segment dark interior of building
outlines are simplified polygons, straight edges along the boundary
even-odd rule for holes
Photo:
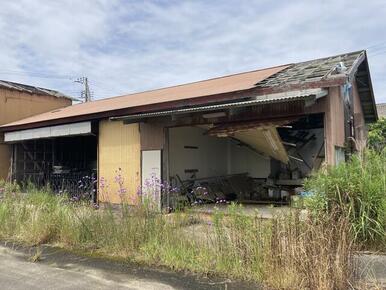
[[[42,186],[48,185],[56,192],[68,192],[72,195],[87,194],[93,194],[95,191],[95,187],[97,175],[97,136],[85,136],[61,137],[48,139],[40,139],[25,141],[13,145],[13,171],[13,178],[17,180],[20,184],[26,184],[32,181],[35,185]]]

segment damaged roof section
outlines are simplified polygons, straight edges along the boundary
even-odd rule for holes
[[[70,97],[63,94],[58,91],[39,87],[22,84],[8,81],[0,80],[0,88],[10,89],[11,90],[15,90],[31,94],[35,94],[53,96],[59,98],[65,98],[73,100],[74,99]]]
[[[127,120],[147,118],[154,117],[164,116],[176,114],[180,114],[209,111],[235,108],[239,108],[257,105],[270,104],[282,102],[287,102],[301,100],[312,102],[314,100],[327,95],[329,91],[322,89],[309,89],[307,90],[300,90],[288,92],[277,93],[258,96],[254,97],[250,100],[244,101],[230,102],[221,104],[201,106],[170,110],[138,114],[127,115],[127,116],[112,117],[109,119],[116,120]]]
[[[355,63],[365,51],[360,51],[329,57],[304,62],[296,63],[289,67],[271,76],[264,80],[257,83],[256,86],[261,88],[279,86],[283,86],[295,84],[319,81],[338,75],[345,72],[350,72],[354,67]]]
[[[345,82],[350,82],[355,80],[357,85],[366,124],[376,121],[378,117],[375,102],[366,52],[365,50],[353,52],[304,62],[296,63],[281,71],[256,84],[256,86],[262,89],[273,89],[278,88],[283,89],[295,86],[306,88],[310,85],[314,85],[319,82],[321,85],[325,82],[332,81],[340,79]]]

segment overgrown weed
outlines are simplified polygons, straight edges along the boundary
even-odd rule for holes
[[[165,215],[150,209],[146,205],[131,206],[123,203],[118,209],[108,206],[104,209],[96,210],[88,204],[74,203],[63,197],[54,195],[47,190],[31,189],[27,195],[7,195],[0,203],[0,239],[11,239],[34,245],[45,243],[55,244],[67,248],[116,257],[120,257],[148,264],[163,265],[178,270],[187,270],[201,273],[222,275],[235,278],[258,281],[277,289],[347,289],[350,282],[354,280],[353,272],[352,253],[353,247],[347,220],[334,214],[316,217],[311,215],[304,220],[300,219],[297,209],[284,216],[277,216],[270,220],[264,220],[256,215],[244,215],[241,205],[231,204],[226,213],[216,210],[211,221],[202,221],[189,211],[181,212]]]
[[[351,229],[355,237],[355,241],[367,249],[372,246],[379,249],[384,249],[386,242],[386,148],[382,151],[378,151],[367,149],[352,156],[348,162],[339,164],[338,166],[325,168],[316,173],[306,181],[306,188],[315,194],[308,201],[309,208],[315,213],[335,211],[339,210],[341,215],[345,217],[350,221]]]

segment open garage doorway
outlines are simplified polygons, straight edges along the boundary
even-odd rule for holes
[[[291,195],[295,195],[302,191],[303,180],[314,170],[318,168],[324,159],[324,140],[323,115],[314,115],[285,121],[264,123],[254,122],[248,122],[224,124],[220,126],[207,125],[176,127],[168,128],[168,173],[170,182],[174,188],[178,188],[187,199],[189,203],[225,203],[233,201],[246,204],[289,204]]]

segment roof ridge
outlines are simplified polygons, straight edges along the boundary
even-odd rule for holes
[[[309,62],[318,61],[325,59],[338,57],[348,55],[355,54],[359,53],[366,52],[366,49],[363,49],[359,50],[343,53],[338,54],[334,55],[312,59],[311,59],[304,61],[293,63],[296,64],[300,64]]]
[[[185,83],[174,85],[159,88],[142,91],[135,92],[116,96],[106,98],[102,99],[98,99],[93,101],[94,102],[111,99],[116,98],[125,97],[138,94],[146,93],[168,89],[199,83],[230,77],[261,71],[277,68],[287,66],[293,65],[293,62],[288,64],[277,65],[275,66],[258,69],[247,71],[229,74],[230,75],[224,75],[207,79],[204,79]]]

